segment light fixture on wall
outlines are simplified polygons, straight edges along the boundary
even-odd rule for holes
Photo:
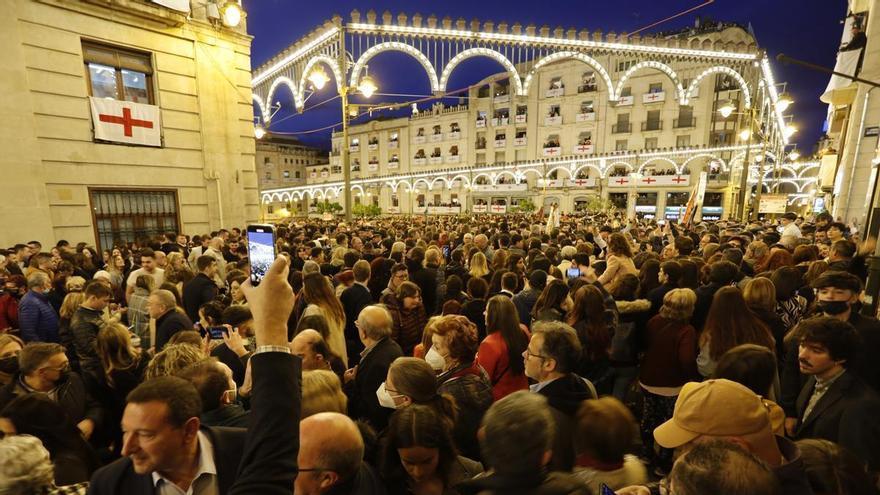
[[[239,26],[245,14],[241,6],[237,1],[229,0],[224,2],[216,0],[207,4],[207,16],[210,20],[222,23],[225,27],[234,28]]]

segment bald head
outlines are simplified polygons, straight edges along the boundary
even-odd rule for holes
[[[300,422],[300,447],[297,460],[299,466],[308,468],[319,467],[328,471],[331,476],[335,474],[334,485],[351,478],[358,472],[364,453],[364,444],[359,429],[351,419],[343,414],[332,412],[324,412],[307,417]],[[309,472],[310,476],[303,477],[302,474],[296,478],[297,493],[309,493],[307,486],[310,482],[319,481],[314,478],[326,474]]]
[[[477,234],[473,239],[475,245],[480,249],[485,249],[488,245],[488,238],[486,235],[482,234]]]
[[[327,346],[326,342],[318,331],[311,329],[306,329],[297,334],[290,343],[291,352],[302,359],[302,369],[305,371],[309,370],[330,369],[329,361],[331,356],[331,352]]]
[[[356,323],[362,335],[373,341],[378,341],[391,335],[393,325],[393,321],[391,315],[385,307],[381,305],[372,305],[364,308],[360,313]]]

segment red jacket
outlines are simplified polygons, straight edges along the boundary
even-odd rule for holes
[[[648,322],[645,334],[646,349],[641,363],[640,382],[645,385],[657,387],[679,387],[690,381],[698,379],[696,363],[697,349],[696,333],[694,327],[688,323],[669,319],[657,315]]]
[[[492,386],[493,400],[497,401],[515,391],[528,389],[528,380],[524,373],[515,374],[511,368],[507,345],[499,332],[493,332],[484,339],[479,347],[476,359],[477,363],[484,368],[489,376]]]
[[[11,328],[14,329],[19,329],[19,322],[18,311],[19,301],[9,293],[0,296],[0,331]]]

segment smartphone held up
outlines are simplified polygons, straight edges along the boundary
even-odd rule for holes
[[[275,233],[274,228],[270,225],[262,225],[256,224],[247,226],[248,255],[251,271],[250,280],[253,286],[257,286],[261,281],[276,258],[276,252]]]

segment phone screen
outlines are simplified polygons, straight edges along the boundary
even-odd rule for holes
[[[222,340],[224,335],[227,331],[226,327],[220,326],[214,327],[209,327],[208,331],[210,335],[211,340]]]
[[[250,279],[253,286],[257,286],[266,274],[269,268],[274,261],[276,256],[275,249],[275,237],[273,227],[268,225],[249,225],[247,229],[248,247],[248,254],[251,271]]]
[[[600,487],[600,495],[616,495],[616,492],[606,485],[607,484],[602,483]]]
[[[450,247],[448,246],[444,246],[443,249],[443,256],[447,258],[449,257],[450,251]]]
[[[568,268],[566,274],[568,279],[574,279],[580,277],[581,273],[580,269],[577,267],[570,267],[572,268]]]

